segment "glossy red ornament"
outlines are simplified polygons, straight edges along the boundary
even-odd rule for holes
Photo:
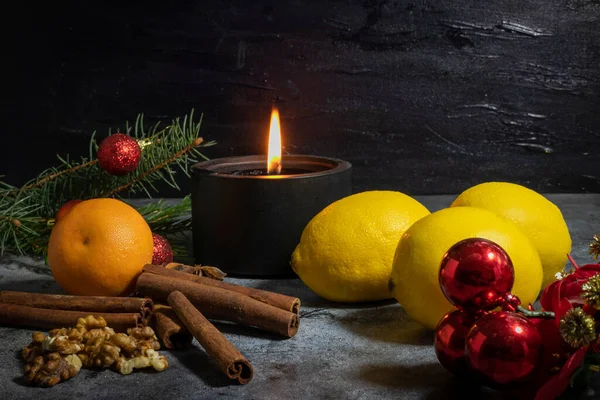
[[[154,249],[153,253],[152,264],[157,265],[167,264],[168,263],[173,262],[173,252],[170,244],[165,238],[160,235],[153,233],[153,237]]]
[[[465,354],[467,365],[484,384],[497,389],[507,389],[527,382],[533,378],[542,362],[543,350],[541,337],[535,325],[525,317],[516,313],[502,311],[489,313],[478,320],[468,334],[466,339]]]
[[[472,313],[459,309],[448,312],[437,325],[434,341],[434,347],[436,355],[440,363],[450,372],[458,376],[465,374],[467,370],[465,355],[465,342],[467,334],[478,318],[484,315],[484,312]]]
[[[136,169],[139,164],[141,157],[141,149],[137,141],[129,135],[118,133],[109,136],[102,141],[98,147],[97,156],[100,167],[108,173],[112,175],[119,176],[127,174]]]
[[[502,304],[512,288],[514,281],[514,270],[510,257],[499,245],[486,239],[478,238],[469,238],[461,241],[452,246],[445,255],[442,260],[439,273],[439,283],[442,291],[450,303],[458,307],[482,310],[491,310]]]

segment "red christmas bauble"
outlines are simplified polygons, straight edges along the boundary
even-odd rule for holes
[[[469,368],[488,386],[499,389],[509,389],[531,380],[541,364],[543,353],[541,337],[534,323],[518,313],[502,311],[489,313],[478,320],[469,332],[466,339],[465,352],[466,361]]]
[[[442,259],[439,275],[439,283],[442,291],[450,303],[458,307],[482,310],[491,310],[502,304],[512,288],[514,281],[514,269],[509,256],[500,246],[493,242],[482,238],[470,238],[459,242],[452,246]]]
[[[458,376],[463,375],[467,370],[465,351],[466,336],[471,328],[480,317],[484,315],[484,312],[476,313],[470,313],[460,309],[449,312],[441,319],[437,326],[434,340],[434,347],[436,355],[440,363],[450,372]]]
[[[118,133],[109,136],[102,141],[98,147],[97,156],[100,167],[108,173],[117,176],[125,175],[136,169],[139,164],[141,157],[141,149],[137,141],[129,135]]]
[[[165,238],[153,232],[152,236],[153,236],[154,249],[153,253],[152,264],[157,265],[161,265],[173,262],[173,252],[170,244]]]

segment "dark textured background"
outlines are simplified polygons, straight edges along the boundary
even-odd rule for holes
[[[4,17],[19,25],[10,38],[16,49],[14,56],[6,50],[4,63],[17,67],[16,75],[8,75],[8,83],[18,82],[18,93],[8,96],[2,145],[0,171],[11,183],[20,183],[53,163],[55,153],[85,154],[90,135],[95,128],[101,135],[144,111],[149,121],[180,116],[193,109],[206,115],[202,135],[220,143],[206,152],[209,157],[264,153],[270,106],[276,102],[281,110],[286,152],[335,156],[353,162],[355,190],[388,188],[413,193],[452,193],[484,180],[511,180],[545,192],[600,192],[600,0],[401,1],[304,0],[256,1],[135,1],[123,2],[53,2],[46,5],[21,4],[21,11]]]

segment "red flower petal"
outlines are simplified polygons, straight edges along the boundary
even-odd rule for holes
[[[555,292],[553,293],[551,301],[552,301],[552,310],[556,312],[560,309],[559,308],[562,298],[562,288],[565,283],[567,283],[565,279],[561,279],[557,284]]]
[[[540,298],[540,303],[543,309],[551,311],[555,311],[559,305],[559,301],[563,299],[567,299],[575,305],[582,305],[585,303],[581,298],[581,286],[592,276],[600,274],[600,264],[588,264],[578,268],[569,275],[548,285],[544,290]]]
[[[588,349],[587,346],[579,349],[572,354],[561,369],[559,373],[550,378],[536,393],[535,400],[551,400],[556,398],[562,394],[566,390],[570,383],[571,376],[582,363]]]
[[[557,327],[560,325],[560,321],[563,316],[571,309],[574,308],[572,303],[568,300],[568,299],[564,298],[563,299],[559,301],[554,311],[555,315],[555,319],[554,320]]]
[[[562,280],[558,280],[553,282],[544,289],[541,295],[540,299],[540,303],[543,309],[549,311],[553,311],[553,306],[552,306],[554,294],[558,291],[558,287],[561,281]]]

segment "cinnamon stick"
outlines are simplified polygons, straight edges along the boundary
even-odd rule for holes
[[[169,349],[182,349],[190,346],[193,338],[185,326],[177,316],[170,306],[162,305],[156,305],[154,309],[154,313],[155,329],[156,333],[165,347]]]
[[[37,308],[78,311],[93,312],[124,313],[135,313],[139,312],[143,319],[148,323],[152,314],[153,306],[153,301],[148,298],[122,297],[86,296],[63,295],[8,291],[4,290],[0,292],[0,303],[13,304]]]
[[[45,309],[13,304],[0,303],[0,325],[16,326],[25,327],[36,329],[50,329],[74,326],[79,318],[84,318],[89,315],[94,315],[96,318],[101,316],[107,321],[107,325],[118,332],[126,332],[127,328],[131,328],[143,325],[143,320],[140,313],[112,313],[79,311],[61,310]]]
[[[136,288],[139,294],[150,297],[157,301],[166,301],[169,294],[174,291],[180,291],[208,318],[237,322],[244,325],[252,326],[289,337],[293,336],[298,332],[299,320],[298,315],[262,302],[242,294],[221,288],[205,285],[190,281],[170,278],[145,272],[138,278]]]
[[[242,286],[210,278],[163,267],[156,265],[148,264],[143,267],[143,272],[179,279],[180,279],[229,290],[246,295],[264,303],[298,314],[300,306],[300,299],[290,296],[268,291]]]
[[[230,379],[235,379],[241,384],[246,384],[250,382],[253,376],[253,367],[248,361],[225,337],[213,324],[209,322],[206,318],[186,297],[182,292],[174,291],[168,295],[168,303],[187,328],[198,341],[212,359],[213,358],[220,370],[224,372]]]

